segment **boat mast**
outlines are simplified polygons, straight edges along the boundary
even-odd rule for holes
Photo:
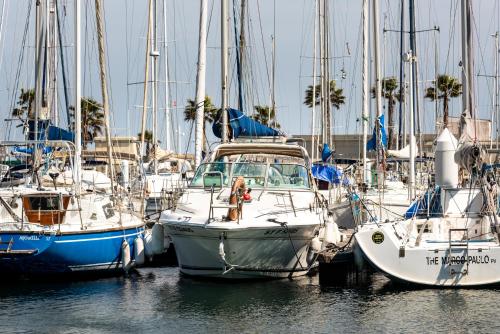
[[[51,59],[52,63],[52,78],[51,82],[52,88],[51,90],[52,94],[51,100],[52,102],[53,120],[55,126],[59,126],[58,101],[57,78],[58,67],[57,56],[57,25],[56,0],[52,0],[51,3],[50,14],[51,12],[51,27],[52,51],[52,55]]]
[[[81,19],[80,0],[75,0],[75,42],[75,99],[74,106],[75,112],[74,116],[75,122],[75,143],[74,172],[73,177],[77,194],[80,194],[81,174],[81,155],[82,151],[81,134]]]
[[[470,126],[469,122],[474,114],[473,105],[474,105],[473,96],[473,62],[472,28],[470,22],[471,10],[471,5],[469,0],[462,0],[461,3],[462,38],[462,86],[463,92],[462,96],[463,110],[460,121],[459,134],[460,140],[464,139],[464,136],[469,137],[472,139]]]
[[[499,86],[498,82],[499,76],[498,70],[499,64],[499,51],[500,53],[499,44],[499,32],[497,31],[493,36],[495,39],[495,63],[494,86],[494,115],[495,120],[496,148],[497,150],[499,147],[499,122],[498,124],[499,118],[499,96],[498,92]],[[493,126],[493,121],[491,125]]]
[[[228,0],[221,0],[221,81],[222,115],[222,142],[224,143],[228,142],[228,134],[227,130],[228,124],[228,116],[227,112],[228,106],[228,99],[227,84],[228,78],[227,74],[228,70]]]
[[[375,123],[377,136],[376,135],[377,164],[377,181],[379,188],[383,183],[384,172],[381,168],[380,154],[382,143],[380,121],[382,114],[381,91],[380,64],[379,53],[379,24],[378,17],[379,15],[378,0],[373,0],[373,18],[374,40],[374,51],[375,73],[375,81],[376,111],[377,119]]]
[[[405,40],[404,36],[405,20],[405,9],[404,0],[401,0],[400,7],[400,46],[399,63],[400,67],[399,80],[399,92],[400,96],[399,101],[399,116],[398,139],[396,142],[397,146],[396,149],[404,147],[402,142],[403,128],[403,107],[405,95],[404,67],[404,63],[403,58],[405,50]]]
[[[207,17],[208,7],[207,0],[201,0],[200,3],[199,37],[198,50],[198,64],[197,69],[196,92],[195,107],[196,105],[195,125],[195,168],[200,165],[202,158],[204,119],[205,82],[206,70],[206,46],[207,24]]]
[[[35,35],[35,81],[34,104],[35,117],[34,122],[34,139],[38,140],[39,137],[38,133],[39,131],[38,127],[39,119],[41,116],[42,100],[43,102],[42,91],[42,55],[44,32],[42,28],[42,21],[44,10],[44,2],[37,1],[36,6],[36,12]],[[37,156],[38,155],[34,154],[34,166],[38,165],[37,164]],[[35,149],[33,152],[37,151]]]
[[[143,106],[141,126],[141,143],[140,147],[141,157],[142,162],[144,148],[145,144],[145,132],[147,111],[148,97],[148,82],[149,78],[150,56],[149,51],[151,47],[150,43],[151,27],[151,22],[152,4],[153,0],[149,0],[148,13],[148,27],[146,39],[146,48],[145,71],[145,75],[143,93]]]
[[[171,150],[171,139],[170,132],[171,134],[170,113],[169,109],[170,105],[170,99],[168,67],[168,46],[167,41],[168,37],[167,30],[167,0],[163,0],[163,13],[164,35],[164,60],[165,82],[165,124],[166,150],[169,151]]]
[[[363,60],[362,75],[362,116],[361,118],[363,133],[362,137],[363,141],[362,145],[363,177],[363,182],[369,179],[369,171],[367,167],[368,162],[367,155],[367,142],[368,130],[369,108],[369,96],[368,67],[368,46],[369,26],[368,22],[369,6],[368,0],[363,0],[362,7],[362,24],[363,28],[362,43],[362,56]]]
[[[110,121],[110,116],[108,92],[106,74],[105,48],[104,37],[103,11],[102,4],[102,0],[95,0],[96,19],[97,27],[98,46],[100,71],[101,91],[103,103],[105,134],[107,146],[107,156],[108,160],[110,183],[112,192],[114,195],[114,168],[113,163],[111,134]]]
[[[409,70],[409,83],[410,87],[409,100],[409,127],[410,147],[409,170],[409,181],[408,192],[410,200],[414,198],[415,192],[415,163],[416,141],[415,137],[414,116],[414,95],[413,84],[414,86],[413,77],[413,71]],[[407,59],[410,65],[410,69],[412,67],[415,60],[411,50],[410,50],[407,56]]]
[[[327,138],[325,116],[326,112],[325,103],[325,92],[326,88],[324,80],[325,76],[325,66],[326,61],[325,52],[325,41],[324,37],[325,33],[325,29],[324,4],[325,0],[319,0],[319,8],[318,12],[319,20],[319,29],[320,51],[320,100],[321,122],[321,132],[322,142],[326,143]]]
[[[238,44],[239,52],[239,62],[238,66],[239,70],[238,91],[239,96],[238,101],[239,110],[243,112],[244,111],[243,100],[243,85],[244,75],[243,71],[245,64],[246,41],[245,34],[246,14],[247,0],[241,0],[240,17],[240,23],[239,46]]]
[[[315,141],[316,129],[316,80],[317,72],[316,74],[317,68],[317,34],[318,14],[317,16],[318,10],[318,0],[314,0],[314,17],[313,50],[313,59],[312,92],[312,110],[311,133],[311,153],[312,161],[314,162],[316,158],[316,150],[317,150]]]
[[[157,64],[159,53],[157,46],[157,0],[153,0],[153,11],[150,22],[152,31],[151,38],[152,39],[151,44],[152,49],[150,55],[153,59],[151,66],[152,95],[151,97],[152,101],[153,115],[153,129],[152,133],[153,151],[153,171],[156,176],[158,173],[157,150],[158,146],[157,142],[158,134],[157,118],[158,114],[158,104],[157,75]]]

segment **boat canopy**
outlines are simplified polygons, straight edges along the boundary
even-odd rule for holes
[[[222,157],[227,156],[243,154],[264,154],[288,156],[305,159],[306,163],[310,161],[307,153],[304,148],[298,145],[297,145],[266,143],[231,143],[229,144],[222,144],[217,147],[212,154],[211,160],[214,161]]]
[[[280,132],[272,128],[266,126],[250,118],[238,110],[229,108],[227,111],[228,115],[229,128],[230,128],[229,134],[230,138],[237,138],[241,136],[248,137],[276,136],[280,136]],[[212,127],[214,135],[219,138],[222,138],[222,115],[220,111],[217,118]]]

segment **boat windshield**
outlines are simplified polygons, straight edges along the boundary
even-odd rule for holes
[[[296,164],[289,164],[275,163],[271,164],[251,162],[236,162],[232,163],[218,162],[201,164],[191,182],[191,186],[196,187],[203,187],[203,175],[212,172],[220,172],[222,175],[222,184],[225,186],[230,186],[230,180],[234,180],[236,177],[241,176],[245,179],[246,186],[252,188],[262,188],[264,187],[276,189],[310,189],[310,184],[307,170],[304,166]]]

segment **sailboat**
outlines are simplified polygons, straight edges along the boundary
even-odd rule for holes
[[[20,186],[1,189],[0,194],[0,270],[5,278],[9,278],[13,275],[53,275],[67,273],[122,272],[129,269],[135,261],[142,262],[144,245],[142,238],[145,223],[117,196],[112,196],[107,193],[82,187],[81,154],[81,124],[80,17],[80,2],[75,0],[75,37],[76,41],[75,60],[75,122],[74,135],[67,131],[60,129],[58,138],[45,137],[51,131],[39,131],[38,126],[42,121],[35,120],[34,139],[20,142],[2,142],[0,145],[8,149],[23,147],[34,157],[30,181]],[[52,185],[43,183],[41,175],[44,166],[52,166],[47,173],[53,181]],[[70,179],[61,186],[56,181],[62,173]],[[69,164],[69,170],[60,170],[55,166]],[[40,116],[40,105],[37,106],[36,117]],[[60,134],[69,135],[73,140],[66,138]],[[49,9],[44,7],[43,12],[47,13]]]
[[[153,144],[146,162],[142,164],[144,177],[143,182],[135,186],[144,189],[144,212],[147,219],[154,220],[158,219],[160,212],[170,206],[173,198],[181,191],[185,184],[187,173],[192,171],[191,166],[185,155],[181,157],[170,151],[169,106],[169,85],[167,57],[167,29],[166,2],[163,2],[164,46],[163,53],[165,73],[166,146],[166,150],[160,149],[158,141],[158,60],[160,53],[158,46],[158,0],[149,0],[148,23],[148,32],[146,48],[146,59],[144,89],[143,111],[141,129],[141,151],[144,147],[144,140],[146,128],[146,120],[148,96],[148,88],[149,76],[151,76],[152,130],[152,140]]]
[[[364,256],[373,266],[393,279],[407,283],[435,286],[476,286],[500,283],[500,268],[497,263],[500,253],[498,204],[496,196],[496,173],[495,166],[487,165],[483,150],[477,142],[470,139],[474,136],[471,114],[473,110],[473,82],[471,32],[467,17],[471,15],[472,8],[469,0],[462,0],[462,48],[464,63],[463,81],[464,85],[461,137],[459,142],[446,127],[436,141],[435,158],[435,187],[429,189],[410,209],[409,219],[382,224],[378,223],[364,224],[355,235],[357,245]],[[469,184],[459,188],[459,167],[470,176]]]

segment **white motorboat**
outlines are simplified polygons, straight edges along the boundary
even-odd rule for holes
[[[305,149],[295,144],[269,143],[231,143],[219,145],[208,159],[200,165],[191,183],[185,190],[174,209],[163,212],[160,220],[164,225],[175,246],[180,269],[183,274],[219,278],[280,278],[304,275],[309,271],[314,261],[311,250],[311,241],[318,235],[327,210],[318,194],[310,172],[310,161]]]

